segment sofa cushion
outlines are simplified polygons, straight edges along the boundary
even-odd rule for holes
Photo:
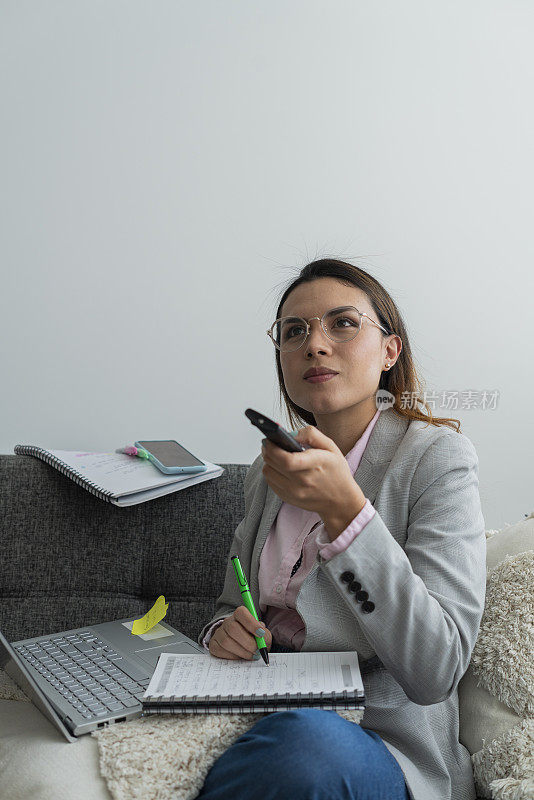
[[[0,455],[0,476],[1,498],[0,536],[3,548],[0,563],[0,629],[9,642],[127,617],[141,618],[161,593],[170,604],[166,620],[195,642],[206,620],[211,619],[224,582],[228,553],[235,529],[244,516],[245,506],[243,487],[249,467],[242,464],[221,464],[225,471],[220,477],[144,503],[123,508],[104,502],[38,458],[26,455]]]
[[[265,714],[154,715],[115,725],[84,735],[75,743],[68,744],[54,727],[15,686],[9,677],[0,671],[0,696],[20,696],[18,701],[0,700],[0,767],[3,783],[2,800],[52,800],[131,800],[135,797],[145,800],[194,800],[200,791],[207,774],[218,757]],[[361,722],[364,710],[340,710],[336,713],[357,725]]]
[[[32,703],[12,700],[0,700],[0,771],[2,787],[1,796],[6,800],[74,800],[113,800],[105,781],[100,775],[98,746],[96,739],[89,735],[82,736],[74,743],[68,743],[52,724]]]

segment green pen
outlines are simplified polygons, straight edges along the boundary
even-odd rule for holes
[[[250,612],[259,623],[259,619],[255,609],[253,601],[246,578],[242,569],[238,556],[236,555],[231,557],[242,597],[245,605]],[[268,652],[264,637],[255,637],[257,642],[258,648],[263,659],[266,665],[269,665],[269,661]]]

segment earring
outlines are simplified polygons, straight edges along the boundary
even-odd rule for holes
[[[386,368],[389,369],[390,365],[389,363],[386,363]]]

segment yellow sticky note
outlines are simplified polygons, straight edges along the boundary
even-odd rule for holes
[[[166,616],[169,603],[165,604],[165,599],[163,595],[160,595],[151,609],[140,619],[134,620],[131,633],[135,635],[145,634]]]

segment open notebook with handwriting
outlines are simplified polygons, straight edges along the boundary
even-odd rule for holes
[[[364,692],[357,652],[296,652],[292,653],[269,653],[269,666],[262,661],[220,659],[208,654],[197,655],[165,653],[160,656],[154,673],[142,699],[143,715],[169,713],[173,714],[254,713],[312,707],[329,710],[342,709],[361,709],[365,707]]]
[[[28,455],[35,456],[56,469],[94,495],[103,500],[122,507],[141,503],[219,477],[225,470],[216,464],[203,460],[208,470],[195,474],[164,474],[150,461],[123,454],[111,452],[85,452],[58,450],[48,450],[41,447],[25,445],[15,445],[14,452],[19,455]]]

